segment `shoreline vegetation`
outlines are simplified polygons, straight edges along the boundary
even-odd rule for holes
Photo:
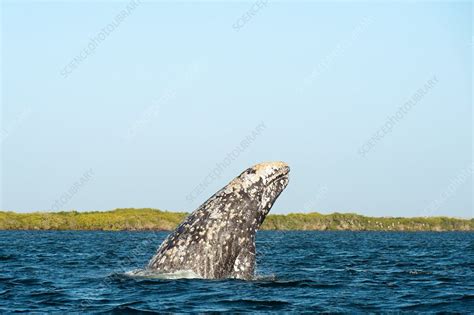
[[[92,230],[115,231],[147,231],[160,230],[167,231],[172,230],[189,214],[184,212],[171,212],[148,208],[144,209],[127,208],[108,211],[100,211],[80,212],[76,211],[19,213],[0,211],[0,230]],[[342,213],[322,214],[314,212],[310,213],[271,214],[267,216],[260,230],[296,230],[339,231],[343,230],[356,231],[474,231],[474,219],[465,219],[445,217],[415,217],[411,218],[391,217],[368,217],[352,213]]]

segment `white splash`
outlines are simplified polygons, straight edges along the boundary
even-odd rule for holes
[[[198,279],[203,278],[191,270],[180,270],[175,272],[169,273],[163,273],[148,269],[138,269],[126,272],[125,271],[125,275],[131,277],[147,278],[160,279]]]

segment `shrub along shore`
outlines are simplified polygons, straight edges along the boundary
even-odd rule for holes
[[[79,212],[75,211],[61,212],[44,212],[20,213],[0,211],[0,230],[93,230],[116,231],[124,230],[135,231],[162,230],[172,230],[189,214],[182,212],[171,212],[152,209],[131,209],[118,209],[110,211]],[[386,217],[368,217],[351,213],[336,213],[324,215],[325,214],[313,213],[294,213],[283,215],[268,215],[260,229],[265,230],[323,230],[380,231],[474,231],[474,219],[463,219],[444,217],[422,217],[408,218]]]

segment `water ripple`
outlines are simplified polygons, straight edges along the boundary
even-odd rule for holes
[[[429,312],[434,311],[467,313],[474,309],[474,275],[474,233],[324,232],[259,232],[257,239],[257,276],[252,281],[198,279],[189,270],[176,274],[157,274],[146,272],[143,268],[167,233],[163,232],[110,232],[0,231],[0,313],[22,312],[97,313],[116,314],[166,312],[240,312],[341,312],[350,313],[373,312]],[[155,242],[147,242],[151,237]]]

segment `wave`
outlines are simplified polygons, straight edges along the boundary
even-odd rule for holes
[[[127,277],[137,278],[154,279],[164,279],[168,280],[181,279],[205,279],[199,275],[191,270],[180,270],[175,272],[167,273],[159,272],[154,270],[148,269],[136,269],[121,274]],[[259,274],[254,276],[250,281],[275,281],[277,277],[273,274]],[[221,280],[240,280],[242,279],[227,278]]]
[[[191,270],[182,270],[174,272],[168,273],[163,273],[148,269],[134,269],[136,270],[129,271],[124,273],[125,276],[137,278],[165,279],[201,279],[203,278]]]
[[[145,310],[131,307],[132,306],[125,305],[121,305],[115,307],[110,310],[111,313],[123,313],[125,314],[130,313],[149,314],[156,314],[156,312],[154,311]]]

